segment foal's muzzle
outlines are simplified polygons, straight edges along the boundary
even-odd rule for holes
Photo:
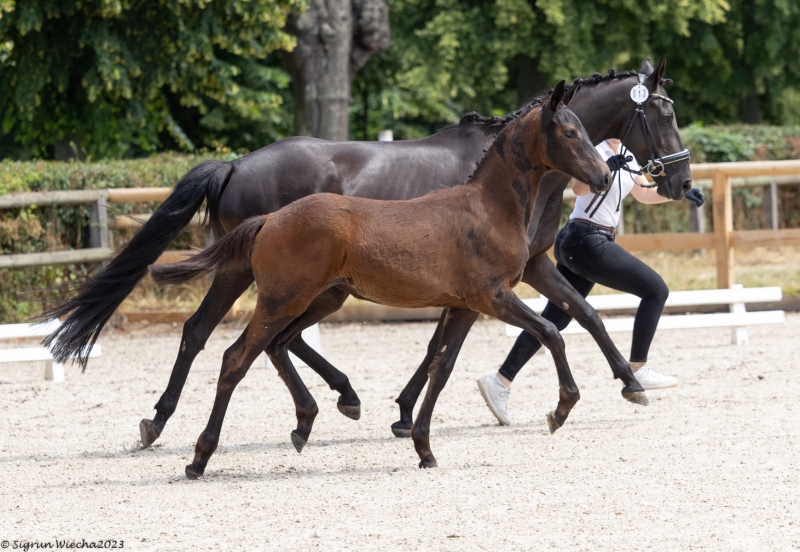
[[[610,176],[607,172],[604,176],[602,180],[594,182],[590,184],[590,191],[596,194],[604,192],[610,187]]]

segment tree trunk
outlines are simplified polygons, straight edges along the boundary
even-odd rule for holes
[[[297,38],[297,47],[288,55],[295,101],[296,134],[332,140],[348,140],[349,108],[351,100],[351,85],[354,74],[364,66],[371,56],[387,50],[390,42],[388,15],[388,6],[384,0],[311,0],[309,8],[303,15],[291,21],[288,28]]]
[[[742,2],[743,18],[743,42],[741,60],[742,69],[745,75],[747,89],[745,95],[739,99],[739,114],[741,122],[748,124],[760,124],[760,115],[759,102],[755,77],[755,62],[751,44],[755,41],[759,28],[756,18],[756,11],[755,0],[746,0]]]
[[[55,141],[53,152],[53,158],[57,161],[64,161],[75,160],[84,161],[86,157],[85,153],[82,147],[82,141],[78,135],[72,134]]]
[[[517,77],[517,98],[518,108],[526,105],[537,94],[545,92],[548,88],[548,75],[539,71],[539,60],[532,58],[525,54],[518,54],[517,59],[518,70]]]

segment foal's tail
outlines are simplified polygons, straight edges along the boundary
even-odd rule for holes
[[[76,296],[52,309],[37,316],[35,320],[44,323],[70,314],[62,325],[42,342],[49,347],[55,360],[61,362],[76,356],[81,365],[85,368],[89,352],[104,325],[145,274],[149,265],[154,263],[180,231],[188,225],[205,200],[207,200],[206,218],[214,225],[218,224],[216,213],[219,199],[232,173],[232,164],[220,161],[208,161],[193,168],[178,182],[169,196],[106,268],[80,285]]]
[[[249,218],[210,247],[195,255],[179,262],[166,264],[151,265],[149,269],[152,277],[156,283],[163,285],[176,285],[200,277],[212,271],[225,272],[249,270],[254,243],[257,235],[264,225],[267,215]]]

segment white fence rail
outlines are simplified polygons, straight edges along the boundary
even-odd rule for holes
[[[782,297],[781,287],[745,288],[738,284],[729,289],[701,290],[671,292],[665,306],[670,307],[688,307],[706,305],[730,305],[731,313],[668,315],[662,316],[658,325],[658,330],[721,327],[731,327],[732,343],[742,345],[748,342],[747,326],[784,323],[785,319],[785,311],[765,311],[747,312],[745,303],[763,303],[780,301]],[[630,294],[612,294],[610,295],[589,295],[587,301],[597,311],[636,309],[642,299]],[[634,317],[606,318],[603,322],[607,332],[633,331]],[[547,298],[541,297],[537,299],[525,299],[524,303],[540,314],[547,304]],[[566,334],[582,333],[587,331],[573,320],[561,333]],[[507,324],[505,333],[509,336],[518,336],[522,329]]]

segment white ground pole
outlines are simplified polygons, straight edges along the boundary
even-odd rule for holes
[[[34,347],[30,348],[14,348],[0,349],[0,363],[45,362],[45,380],[64,382],[64,365],[54,361],[52,356],[48,350],[42,347]],[[58,321],[53,321],[47,324],[12,324],[0,325],[0,339],[16,339],[38,337],[43,337],[54,331],[62,324]],[[95,345],[90,352],[89,357],[94,358],[99,357],[101,353],[101,345]]]

